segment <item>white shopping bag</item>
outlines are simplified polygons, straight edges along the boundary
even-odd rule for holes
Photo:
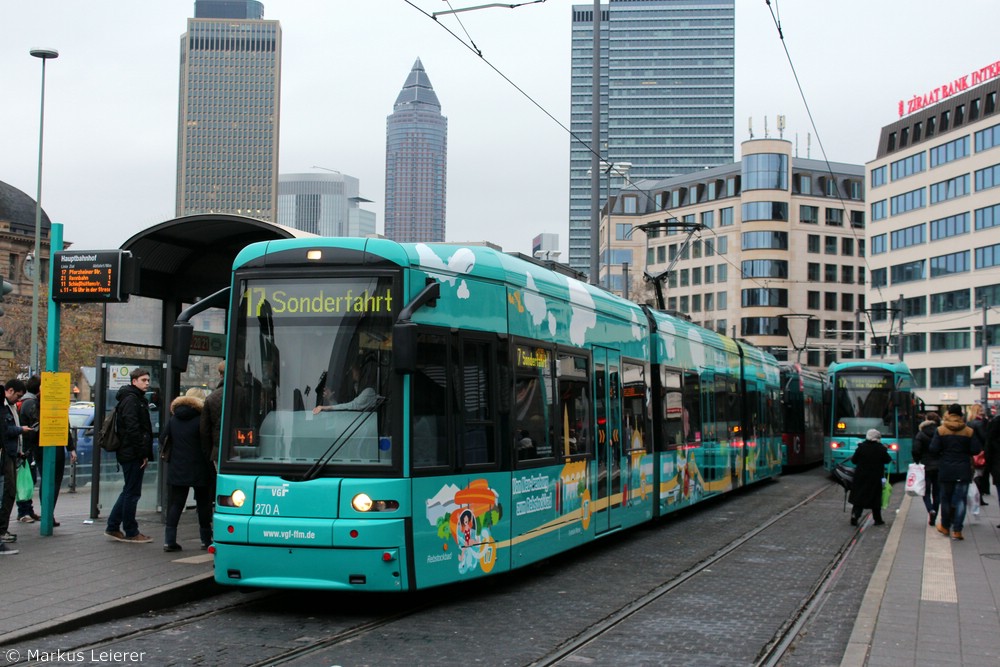
[[[913,463],[908,466],[907,476],[905,486],[906,493],[912,496],[917,496],[922,497],[925,492],[925,473],[923,464]]]

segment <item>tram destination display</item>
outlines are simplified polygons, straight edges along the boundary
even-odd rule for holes
[[[128,301],[132,279],[132,256],[130,252],[118,250],[83,250],[58,252],[54,256],[52,294],[52,300],[59,303],[68,302],[123,302]]]

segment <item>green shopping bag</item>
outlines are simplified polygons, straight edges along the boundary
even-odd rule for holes
[[[892,493],[892,489],[891,485],[888,481],[884,481],[882,489],[882,499],[881,508],[886,510],[889,506],[890,502]]]
[[[16,501],[23,501],[32,499],[34,488],[34,481],[32,478],[30,468],[27,461],[22,461],[18,466],[16,480]]]

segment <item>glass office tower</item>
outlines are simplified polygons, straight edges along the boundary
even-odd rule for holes
[[[263,20],[263,5],[253,0],[198,0],[195,4],[195,18],[188,18],[187,32],[181,38],[176,216],[215,212],[242,215],[275,222],[278,184],[281,30],[279,22]]]
[[[385,237],[401,242],[444,242],[445,236],[447,149],[447,118],[441,115],[441,106],[421,62],[418,58],[395,102],[393,113],[387,117],[385,204],[384,212]]]
[[[607,164],[629,163],[628,180],[662,179],[734,161],[734,90],[735,0],[612,0],[602,6],[601,27],[600,145],[596,149]],[[571,131],[589,145],[591,138],[593,4],[573,6],[572,20]],[[570,139],[569,263],[572,268],[589,273],[591,250],[591,153],[589,147]],[[602,173],[600,201],[602,206],[607,199],[608,180]]]

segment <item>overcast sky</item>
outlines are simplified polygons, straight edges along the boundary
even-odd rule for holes
[[[529,252],[531,237],[540,232],[558,233],[564,252],[567,245],[569,135],[443,28],[466,38],[466,30],[487,59],[563,124],[569,125],[570,1],[556,0],[509,9],[495,8],[460,13],[464,29],[451,17],[442,17],[439,25],[402,0],[265,0],[265,18],[280,21],[283,30],[280,173],[309,172],[314,164],[357,177],[383,232],[385,119],[415,59],[420,56],[449,122],[447,237],[449,241],[491,240],[509,251]],[[53,48],[61,55],[46,68],[43,207],[77,249],[115,248],[143,229],[174,217],[179,61],[179,41],[194,8],[194,0],[2,0],[0,8],[0,180],[36,196],[41,62],[27,53],[34,48]],[[748,138],[748,119],[752,117],[755,136],[763,136],[765,116],[771,136],[776,136],[776,115],[786,115],[785,138],[798,142],[798,156],[806,157],[806,134],[813,134],[811,157],[822,158],[816,139],[817,130],[830,161],[861,164],[874,159],[880,128],[898,119],[897,103],[1000,60],[995,31],[1000,23],[1000,1],[982,0],[942,3],[936,0],[771,0],[737,0],[735,145]],[[779,12],[786,43],[817,125],[812,128],[772,18],[774,7]],[[449,8],[444,0],[412,0],[427,13]],[[450,0],[453,8],[489,4],[483,0]]]

